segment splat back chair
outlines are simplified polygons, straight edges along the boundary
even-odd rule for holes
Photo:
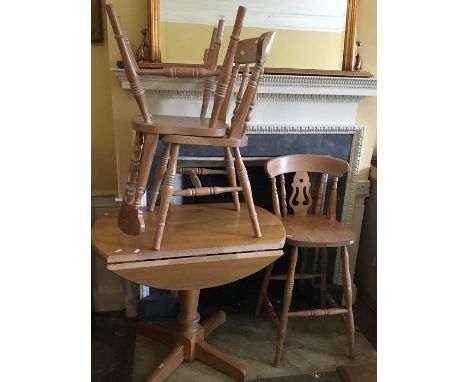
[[[128,39],[112,4],[107,4],[106,8],[122,58],[126,75],[130,84],[131,90],[142,115],[133,118],[132,127],[136,131],[133,146],[128,179],[124,196],[119,213],[118,224],[122,231],[131,235],[138,235],[144,231],[145,225],[142,213],[139,209],[143,195],[145,191],[149,173],[159,139],[159,135],[168,134],[188,135],[210,137],[224,137],[229,126],[225,123],[210,123],[211,119],[207,118],[154,115],[150,114],[146,97],[140,78],[140,74],[156,75],[174,78],[206,78],[202,114],[206,112],[206,104],[210,97],[212,88],[213,77],[223,75],[227,70],[218,70],[216,66],[225,21],[221,20],[213,34],[212,42],[205,53],[205,67],[167,67],[159,69],[139,70]],[[239,7],[231,39],[238,41],[245,12],[245,7]],[[218,87],[227,86],[230,77],[225,75],[218,83]],[[223,93],[216,91],[215,97],[218,103],[223,100]],[[235,51],[235,45],[230,49]]]
[[[269,160],[265,165],[265,170],[271,181],[274,212],[282,221],[286,231],[286,244],[292,245],[288,273],[280,275],[272,275],[274,264],[269,265],[266,269],[257,304],[256,315],[260,313],[263,302],[277,330],[276,341],[276,352],[274,365],[279,367],[289,316],[315,316],[340,315],[346,320],[350,356],[354,358],[354,322],[352,308],[352,293],[347,246],[353,243],[355,239],[355,234],[336,219],[337,191],[338,178],[348,171],[348,162],[330,157],[314,155],[288,155]],[[313,279],[319,279],[320,285],[321,309],[317,309],[294,312],[289,311],[295,279]],[[345,307],[341,308],[327,291],[326,273],[327,269],[327,250],[329,248],[340,248]],[[319,248],[320,260],[320,273],[314,274],[294,274],[298,256],[298,247]],[[277,315],[267,295],[267,291],[270,280],[285,280],[285,284],[281,312]],[[309,173],[318,173],[320,179],[315,196],[311,195],[311,183]],[[326,195],[327,176],[331,176],[331,190],[328,199],[328,208],[326,214],[322,213]],[[294,173],[289,200],[287,200],[285,174]],[[278,196],[277,186],[278,179],[280,191]]]
[[[165,144],[164,151],[167,155],[168,164],[165,168],[166,160],[160,162],[157,179],[164,179],[159,210],[156,217],[157,225],[154,241],[154,249],[160,249],[167,213],[172,196],[204,196],[232,192],[235,210],[240,210],[240,205],[237,192],[242,192],[247,205],[255,237],[261,237],[261,231],[254,205],[251,188],[247,172],[239,149],[247,145],[247,124],[250,119],[250,114],[255,105],[257,90],[267,56],[274,38],[275,32],[267,32],[256,38],[246,39],[238,42],[231,36],[230,46],[235,44],[238,49],[233,51],[228,48],[228,52],[220,74],[214,98],[210,125],[225,124],[238,73],[242,70],[242,78],[237,95],[230,126],[227,129],[224,137],[201,137],[177,135],[165,135],[162,139]],[[199,181],[195,180],[195,188],[173,191],[174,178],[177,168],[177,161],[180,145],[197,145],[223,147],[225,156],[226,170],[230,183],[230,187],[203,187]],[[187,170],[197,174],[210,173],[205,169],[192,168]],[[153,196],[159,194],[160,180],[153,191]],[[229,77],[229,83],[224,86],[222,80]],[[233,147],[235,160],[233,164],[231,149]],[[237,187],[236,172],[241,185]]]

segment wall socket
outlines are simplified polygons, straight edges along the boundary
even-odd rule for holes
[[[368,180],[359,180],[361,181],[357,181],[356,194],[357,197],[369,196],[370,188],[370,181]]]

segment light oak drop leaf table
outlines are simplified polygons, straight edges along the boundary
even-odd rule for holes
[[[178,324],[175,330],[165,329],[141,320],[137,325],[137,332],[172,347],[164,361],[151,373],[147,381],[164,381],[184,360],[189,361],[197,359],[217,369],[239,381],[245,381],[246,371],[243,366],[206,342],[206,338],[220,325],[226,320],[226,313],[219,311],[201,324],[197,309],[200,289],[222,285],[245,277],[267,266],[282,255],[285,238],[285,231],[281,222],[276,216],[260,207],[255,207],[262,230],[262,238],[254,238],[246,204],[242,203],[240,211],[234,211],[231,203],[213,203],[188,205],[171,206],[167,218],[164,237],[159,251],[155,251],[152,247],[156,221],[154,212],[144,212],[146,225],[145,232],[138,236],[132,236],[122,233],[117,226],[118,209],[114,209],[96,221],[92,229],[92,245],[107,264],[107,268],[122,277],[136,283],[162,289],[179,290],[180,310],[177,320]]]

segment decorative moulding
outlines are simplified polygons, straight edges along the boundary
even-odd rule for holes
[[[266,93],[297,94],[326,94],[356,96],[375,96],[377,88],[377,78],[345,77],[313,76],[283,75],[272,75],[264,74],[259,89],[259,94]],[[180,93],[180,96],[194,97],[190,92],[201,93],[203,90],[203,79],[181,79],[156,76],[143,75],[141,77],[144,88],[149,91],[162,91],[162,90],[182,92],[189,92],[188,94]],[[121,82],[123,89],[129,89],[130,87],[123,69],[116,69],[112,69],[114,74]]]

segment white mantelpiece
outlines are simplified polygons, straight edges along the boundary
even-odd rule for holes
[[[356,113],[358,104],[364,97],[376,95],[377,82],[375,78],[277,75],[265,74],[258,90],[258,98],[249,126],[249,134],[349,134],[353,136],[349,162],[350,166],[347,180],[342,217],[342,223],[351,228],[357,192],[357,178],[360,161],[364,126],[355,125]],[[155,114],[198,116],[201,108],[203,87],[203,79],[172,79],[156,76],[142,76],[143,85],[146,91],[151,112]],[[118,77],[124,89],[131,89],[123,69],[113,69],[114,74]],[[350,266],[353,279],[357,251],[350,251]],[[341,283],[341,262],[336,261],[335,282]]]

